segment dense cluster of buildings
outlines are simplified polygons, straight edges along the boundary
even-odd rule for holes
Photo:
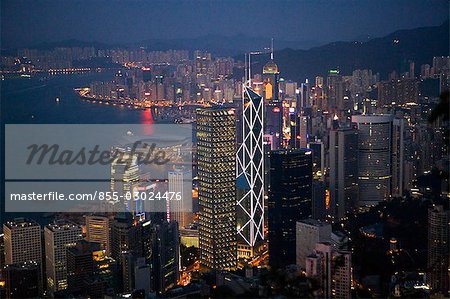
[[[136,294],[180,296],[193,292],[192,288],[176,289],[196,271],[214,273],[218,283],[241,281],[235,277],[240,270],[254,267],[280,269],[295,267],[297,275],[306,277],[318,285],[315,295],[320,298],[351,298],[355,286],[352,262],[352,251],[347,232],[338,226],[350,215],[361,213],[391,199],[417,193],[416,179],[436,167],[443,172],[448,161],[441,124],[428,125],[427,116],[448,84],[450,57],[435,57],[432,65],[421,66],[421,74],[416,74],[413,62],[408,73],[389,74],[389,80],[383,81],[370,70],[356,70],[345,76],[337,69],[330,70],[326,77],[317,76],[313,82],[298,83],[284,79],[272,55],[262,71],[253,73],[249,55],[244,65],[237,65],[232,58],[214,58],[208,53],[196,51],[190,60],[186,51],[153,52],[116,50],[101,52],[83,50],[76,55],[105,55],[129,67],[117,73],[112,82],[93,82],[90,88],[91,95],[98,98],[128,97],[142,100],[209,103],[211,107],[197,109],[194,116],[196,140],[192,191],[179,184],[185,170],[179,169],[169,173],[169,189],[195,195],[199,211],[184,212],[177,205],[169,206],[167,213],[109,213],[102,215],[84,215],[81,222],[56,221],[43,227],[31,220],[16,219],[3,224],[4,261],[2,278],[7,297],[32,297],[43,293],[63,297],[74,295],[95,297],[116,294]],[[429,210],[428,225],[427,288],[432,293],[449,294],[449,206],[435,205]],[[117,171],[113,168],[114,181],[126,181],[118,187],[123,191],[130,190],[138,180],[138,168]],[[180,265],[180,244],[199,247],[195,265]],[[244,79],[232,78],[235,67],[244,68]],[[448,189],[441,196],[448,197]]]

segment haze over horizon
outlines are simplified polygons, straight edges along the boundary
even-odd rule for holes
[[[1,2],[1,48],[24,47],[72,39],[110,44],[131,43],[152,39],[168,40],[197,38],[210,35],[230,36],[243,35],[254,38],[258,38],[274,36],[277,40],[301,42],[312,45],[316,45],[334,41],[359,39],[363,36],[378,37],[384,36],[397,30],[439,25],[448,19],[449,5],[445,0],[433,1],[433,6],[427,1],[346,1],[281,1],[283,5],[275,1],[248,1],[244,3],[237,1],[218,2],[212,1],[126,1],[54,1],[18,1],[6,0]]]

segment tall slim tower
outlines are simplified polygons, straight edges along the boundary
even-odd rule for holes
[[[264,170],[263,125],[264,105],[262,97],[256,93],[249,87],[244,85],[243,110],[242,121],[243,119],[242,133],[243,139],[242,143],[239,147],[237,155],[237,183],[239,191],[237,203],[237,230],[240,241],[244,241],[248,245],[254,247],[258,241],[264,240]]]
[[[356,129],[349,127],[347,128],[332,129],[330,132],[329,160],[330,168],[329,172],[330,196],[330,211],[333,216],[339,219],[345,216],[345,213],[349,211],[356,206],[358,193],[358,133]]]
[[[236,224],[236,145],[235,118],[234,111],[226,108],[207,108],[197,110],[197,151],[198,173],[198,195],[200,211],[199,216],[199,236],[200,260],[203,265],[213,270],[234,269],[237,263]]]
[[[85,217],[86,233],[86,241],[100,243],[102,248],[107,256],[111,256],[111,223],[110,219],[106,216],[96,215],[89,215]]]

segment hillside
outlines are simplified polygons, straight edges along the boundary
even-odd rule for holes
[[[416,66],[416,73],[420,72],[420,66],[426,63],[431,64],[433,56],[449,55],[449,21],[439,26],[419,28],[408,30],[400,30],[381,38],[377,38],[364,42],[336,42],[305,50],[298,50],[286,49],[275,52],[275,60],[278,65],[283,77],[302,82],[307,78],[312,79],[319,74],[326,75],[329,69],[339,68],[342,74],[350,74],[353,69],[371,69],[375,72],[379,72],[382,78],[386,78],[391,71],[403,72],[409,70],[409,61],[414,61]],[[261,57],[260,62],[253,65],[254,69],[260,70],[267,59]]]

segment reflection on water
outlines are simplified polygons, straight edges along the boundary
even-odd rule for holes
[[[1,82],[0,116],[2,123],[2,130],[0,136],[4,136],[4,124],[151,124],[156,122],[154,115],[159,115],[162,120],[168,121],[167,113],[156,112],[149,109],[144,110],[110,105],[100,105],[83,101],[73,92],[73,88],[85,87],[89,86],[90,82],[110,80],[114,74],[106,72],[101,73],[94,73],[70,75],[64,75],[45,78],[34,77],[29,79],[7,79]],[[0,223],[4,223],[4,220],[20,216],[33,218],[42,224],[48,223],[52,216],[40,213],[4,213],[4,187],[3,182],[0,188],[0,206],[2,213],[0,213]],[[1,148],[1,164],[4,165],[3,144]],[[4,183],[4,167],[1,167],[1,179]],[[59,97],[59,101],[54,100]]]

